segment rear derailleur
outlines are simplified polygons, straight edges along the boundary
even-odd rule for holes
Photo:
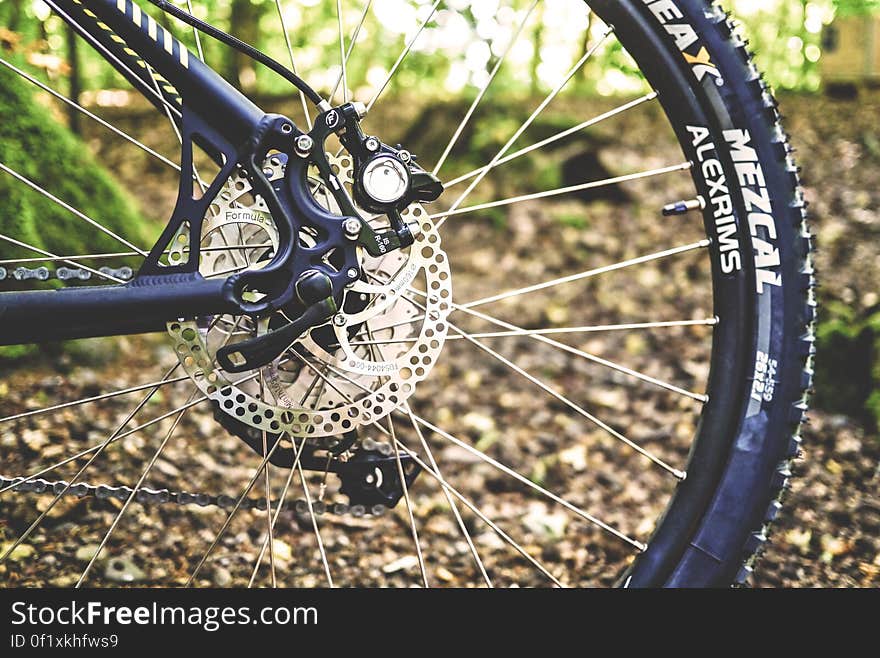
[[[360,505],[369,510],[377,506],[392,508],[400,501],[404,493],[394,449],[391,444],[380,443],[367,439],[359,441],[357,431],[350,431],[340,437],[330,438],[324,446],[308,438],[298,461],[304,470],[336,474],[340,481],[339,491],[348,497],[350,507]],[[227,431],[243,440],[259,455],[265,457],[262,432],[229,416],[215,405],[215,418]],[[282,434],[266,434],[265,448],[271,454],[269,461],[276,466],[289,469],[294,466],[297,448],[293,444],[286,442]],[[411,487],[422,468],[407,453],[399,453],[407,490]]]

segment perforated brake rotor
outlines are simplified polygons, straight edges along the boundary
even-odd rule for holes
[[[441,247],[439,236],[422,205],[414,204],[401,213],[416,238],[411,247],[374,258],[361,250],[362,278],[347,288],[340,313],[324,326],[314,328],[271,364],[249,373],[228,375],[215,363],[214,354],[225,342],[235,342],[269,329],[269,318],[255,326],[249,317],[221,316],[168,323],[168,330],[181,363],[195,384],[229,416],[261,431],[311,437],[337,436],[386,416],[413,394],[417,384],[426,378],[439,357],[447,332],[446,319],[451,309],[452,291],[448,259]],[[278,236],[264,202],[252,194],[248,180],[234,175],[227,183],[202,228],[200,271],[205,277],[218,276],[244,267],[257,269],[270,261]],[[353,182],[350,157],[328,155],[332,168],[344,185]],[[311,181],[314,198],[332,212],[339,212],[334,200],[319,181]],[[271,181],[283,176],[284,162],[272,157],[263,169]],[[309,241],[308,229],[304,229],[299,239]]]

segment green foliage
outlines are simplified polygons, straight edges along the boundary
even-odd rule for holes
[[[404,91],[446,98],[478,88],[506,45],[508,37],[529,4],[529,0],[502,0],[494,12],[480,9],[493,3],[443,3],[430,21],[389,89],[389,93]],[[818,89],[822,29],[836,17],[880,12],[880,0],[723,0],[722,4],[732,10],[757,55],[759,65],[775,88]],[[548,91],[556,81],[541,70],[564,67],[599,37],[601,24],[584,13],[582,22],[561,25],[554,15],[565,3],[540,3],[519,41],[526,50],[525,58],[502,68],[492,86],[498,93]],[[368,80],[375,89],[429,11],[428,0],[386,0],[371,6],[348,67],[349,86],[356,92]],[[298,72],[323,92],[331,88],[340,72],[339,37],[335,3],[330,0],[289,0],[281,5]],[[291,60],[274,0],[200,0],[191,4],[198,16],[248,42],[289,66]],[[54,77],[65,75],[65,25],[43,5],[25,0],[5,0],[0,3],[0,24],[18,34],[17,52],[40,56],[32,60]],[[277,75],[203,34],[197,43],[192,29],[141,1],[141,5],[233,83],[253,92],[270,95],[290,93],[289,85]],[[632,60],[615,39],[606,40],[570,85],[582,94],[629,94],[639,88],[639,76]],[[124,80],[90,48],[79,49],[84,89],[126,87]],[[361,16],[360,5],[343,4],[343,33],[350,35]],[[449,47],[448,42],[453,35],[458,45]]]
[[[858,15],[866,15],[880,12],[880,0],[836,0],[836,13],[841,16]]]
[[[105,226],[135,243],[145,244],[144,225],[133,200],[124,193],[92,156],[86,146],[55,120],[49,111],[35,100],[23,81],[4,68],[0,73],[0,88],[4,92],[0,107],[0,161],[7,166]],[[0,198],[3,202],[0,217],[0,233],[58,255],[67,255],[120,250],[121,246],[115,239],[100,232],[44,196],[6,173],[0,173]],[[3,242],[0,246],[0,256],[5,258],[38,256],[35,252]],[[30,352],[27,348],[2,348],[0,357],[19,358]]]
[[[852,306],[829,300],[822,307],[822,313],[817,328],[817,350],[815,370],[816,405],[829,411],[858,417],[876,427],[880,424],[880,308],[860,315]]]

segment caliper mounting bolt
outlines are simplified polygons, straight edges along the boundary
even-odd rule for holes
[[[303,134],[298,137],[295,141],[295,146],[297,154],[301,157],[307,157],[311,152],[314,145],[314,141],[309,135]]]
[[[346,218],[343,223],[343,229],[347,238],[354,240],[359,237],[361,230],[361,221],[353,217]]]

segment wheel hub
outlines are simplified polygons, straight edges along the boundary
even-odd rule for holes
[[[375,257],[360,249],[361,275],[347,287],[338,313],[331,320],[311,329],[273,361],[254,371],[232,375],[220,369],[214,355],[223,344],[268,332],[273,321],[288,322],[284,311],[256,321],[247,316],[221,316],[169,323],[168,330],[183,368],[204,394],[215,402],[219,412],[255,430],[313,438],[339,436],[385,417],[409,398],[437,361],[447,333],[446,319],[451,309],[452,287],[448,260],[435,227],[420,203],[412,203],[399,214],[413,232],[413,245]],[[200,273],[206,277],[217,276],[231,269],[257,269],[270,260],[278,237],[264,202],[253,194],[245,176],[230,177],[202,228]],[[400,174],[392,163],[379,162],[363,177],[365,188],[375,184],[375,193],[390,195],[397,189],[392,179]],[[342,214],[322,182],[315,177],[308,183],[317,202],[330,212]],[[351,157],[327,155],[341,183],[353,186]],[[272,181],[284,177],[284,157],[271,157],[263,170]],[[176,241],[169,259],[182,258],[187,241]],[[313,238],[305,229],[299,238],[306,245]]]

